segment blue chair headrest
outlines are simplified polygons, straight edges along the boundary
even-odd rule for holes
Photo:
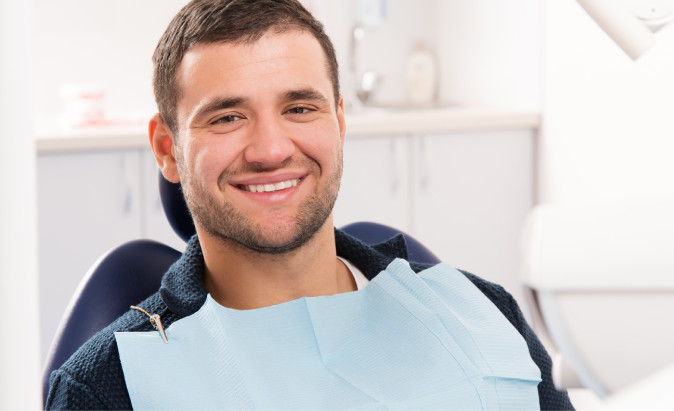
[[[402,234],[408,247],[409,261],[413,262],[437,264],[441,261],[433,252],[412,236],[392,227],[379,223],[363,221],[348,224],[340,228],[345,232],[355,237],[368,244],[372,245],[386,241],[399,234]]]
[[[173,183],[167,180],[160,171],[159,174],[159,181],[160,195],[164,211],[171,226],[178,236],[187,242],[196,232],[193,220],[187,207],[182,191],[181,183]]]

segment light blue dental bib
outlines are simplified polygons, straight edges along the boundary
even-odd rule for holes
[[[524,339],[492,303],[461,273],[443,263],[415,275],[405,260],[395,260],[362,290],[331,296],[302,298],[278,305],[253,310],[239,311],[222,307],[209,296],[199,311],[172,324],[166,331],[168,345],[157,332],[121,332],[115,334],[127,386],[134,409],[489,409],[539,409],[537,388],[541,373],[530,356]]]

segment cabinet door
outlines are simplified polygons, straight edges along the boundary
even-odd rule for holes
[[[79,282],[93,263],[109,249],[130,240],[140,237],[139,170],[139,156],[136,150],[125,151],[72,153],[66,154],[40,154],[37,160],[38,217],[41,333],[42,359],[49,347],[60,318]]]
[[[344,146],[344,168],[342,182],[334,213],[336,226],[339,227],[352,222],[369,221],[386,224],[404,231],[409,231],[409,161],[408,138],[401,136],[393,137],[377,136],[375,137],[348,137]]]
[[[414,234],[446,262],[451,265],[474,273],[502,285],[517,297],[520,293],[518,280],[520,236],[524,220],[533,203],[533,130],[518,130],[514,131],[456,133],[414,137],[415,152],[414,183]]]

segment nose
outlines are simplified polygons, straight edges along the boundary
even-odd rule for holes
[[[246,162],[254,164],[263,169],[279,167],[284,161],[293,156],[296,148],[289,131],[282,124],[282,120],[275,116],[265,116],[257,119],[252,127],[249,142],[244,151],[244,158]]]

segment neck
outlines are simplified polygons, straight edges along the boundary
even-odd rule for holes
[[[205,286],[213,298],[223,306],[238,309],[253,309],[282,303],[303,297],[330,295],[356,290],[355,281],[346,266],[337,259],[332,218],[328,218],[326,222],[313,238],[295,251],[279,255],[258,253],[221,240],[197,228],[206,267],[204,278]]]

